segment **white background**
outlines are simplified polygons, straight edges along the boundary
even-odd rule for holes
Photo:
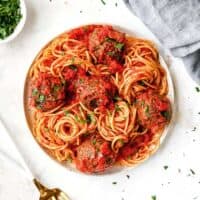
[[[132,30],[144,37],[150,38],[157,42],[153,35],[144,26],[140,20],[133,16],[121,0],[104,0],[106,5],[102,4],[101,0],[51,0],[26,0],[27,10],[27,21],[22,32],[14,41],[0,46],[0,117],[6,125],[12,138],[16,143],[29,166],[37,178],[49,187],[60,187],[70,196],[72,200],[130,200],[151,200],[151,195],[156,195],[157,200],[173,200],[178,199],[185,200],[200,199],[200,113],[200,93],[196,92],[195,87],[197,86],[191,79],[186,72],[183,63],[179,60],[171,57],[167,51],[164,55],[168,64],[169,64],[175,88],[177,108],[174,126],[156,154],[147,161],[133,169],[125,169],[118,173],[95,176],[93,175],[86,175],[79,173],[70,171],[49,158],[39,147],[32,137],[26,125],[23,110],[23,90],[24,80],[28,69],[33,59],[45,43],[58,34],[72,27],[91,22],[96,22],[113,23],[127,29]],[[0,199],[5,200],[17,199],[24,200],[33,200],[38,199],[38,194],[21,170],[17,170],[17,166],[13,164],[6,165],[6,161],[2,161],[0,156]],[[1,137],[0,142],[4,144],[4,150],[9,149],[11,146],[0,130]],[[166,165],[168,166],[167,171],[162,167]],[[0,154],[2,151],[2,145],[0,145]],[[190,173],[192,168],[195,174]],[[111,182],[118,182],[115,185]],[[129,180],[126,175],[130,175]],[[160,46],[161,50],[165,49]]]

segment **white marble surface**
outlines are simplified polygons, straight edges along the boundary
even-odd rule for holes
[[[107,200],[130,200],[134,199],[141,200],[151,200],[151,195],[156,195],[158,200],[180,199],[185,200],[200,199],[200,164],[199,160],[200,144],[200,101],[200,93],[196,92],[195,87],[197,86],[190,78],[186,72],[182,62],[178,59],[170,57],[168,61],[175,86],[177,109],[175,124],[157,153],[144,163],[133,169],[125,169],[118,173],[95,176],[82,174],[68,170],[49,158],[39,147],[33,139],[26,125],[23,110],[23,86],[26,73],[33,59],[40,48],[53,37],[59,33],[73,26],[79,25],[83,23],[98,22],[102,22],[118,24],[128,29],[130,28],[135,30],[143,36],[150,38],[157,42],[153,35],[144,26],[140,21],[130,13],[121,0],[104,0],[106,5],[102,4],[101,0],[51,0],[26,0],[28,16],[24,29],[20,35],[12,42],[0,46],[0,117],[6,125],[12,138],[16,143],[20,151],[34,174],[46,185],[52,187],[56,186],[61,188],[70,196],[72,200],[98,200],[102,199]],[[16,161],[10,162],[2,152],[6,152],[18,162],[18,156],[8,150],[12,146],[2,132],[0,127],[0,199],[5,200],[17,199],[24,200],[32,200],[38,199],[38,194],[34,188],[25,172],[15,165]],[[168,166],[167,171],[162,167],[166,165]],[[194,169],[195,175],[189,170]],[[118,182],[115,185],[111,182]],[[117,1],[118,6],[114,6]],[[129,180],[126,175],[130,175]]]

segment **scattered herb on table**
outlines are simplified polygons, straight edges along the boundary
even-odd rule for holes
[[[106,2],[103,0],[101,0],[102,4],[105,5],[106,5]]]
[[[197,128],[195,126],[192,130],[193,132],[196,131]]]
[[[190,171],[194,176],[195,174],[194,170],[190,169]]]
[[[117,1],[115,4],[116,8],[118,5]]]
[[[130,175],[126,175],[126,176],[129,180],[130,176]]]
[[[199,92],[200,92],[200,88],[199,87],[195,87],[196,91]]]
[[[118,183],[116,182],[112,182],[113,185],[116,185]]]
[[[168,169],[168,166],[166,165],[162,167],[166,170]]]
[[[7,37],[13,33],[15,29],[22,17],[20,6],[20,0],[1,0],[0,3],[0,39],[3,39]]]
[[[151,198],[152,200],[156,200],[157,199],[156,195],[155,195],[151,196]]]

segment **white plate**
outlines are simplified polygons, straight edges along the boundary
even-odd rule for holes
[[[24,0],[20,0],[20,5],[22,17],[19,22],[17,26],[15,28],[14,32],[10,35],[4,39],[0,39],[0,44],[6,43],[11,41],[12,40],[17,37],[17,36],[22,30],[24,26],[26,19],[26,17],[27,13],[25,4]]]
[[[167,97],[169,98],[171,104],[172,110],[172,117],[170,122],[168,126],[166,126],[164,130],[160,139],[160,145],[161,145],[169,132],[173,124],[174,118],[175,109],[174,94],[174,89],[173,82],[171,77],[170,72],[166,63],[163,58],[159,49],[154,42],[155,41],[152,41],[155,45],[158,51],[159,55],[160,62],[161,66],[165,69],[167,77],[168,87],[169,90],[168,93]],[[129,35],[132,36],[138,37],[139,38],[148,39],[150,38],[146,38],[137,33],[133,30],[122,27],[124,26],[119,26],[115,24],[111,23],[101,23],[97,22],[99,23],[89,23],[92,24],[109,25],[113,26],[113,28]],[[104,171],[106,172],[98,173],[99,174],[109,174],[118,172],[126,168],[133,168],[137,165],[135,165],[130,167],[124,166],[114,166],[106,170]],[[79,172],[75,167],[74,165],[65,165],[61,163],[59,163],[56,159],[52,158],[48,153],[49,158],[50,157],[56,162],[62,166],[70,170],[77,172]],[[81,24],[78,26],[74,26],[64,32],[67,32],[73,29],[73,28],[77,28],[83,26],[88,25],[90,24]],[[45,44],[40,50],[39,48],[38,54],[50,41],[51,43],[51,40]],[[146,159],[142,161],[138,164],[139,165],[153,155],[149,155]],[[57,36],[58,38],[59,34],[52,38],[53,41]],[[36,54],[36,57],[32,60],[34,61],[37,56]],[[24,113],[26,113],[25,108],[24,109]],[[39,144],[39,143],[37,144],[44,150]],[[37,140],[34,137],[35,141]]]

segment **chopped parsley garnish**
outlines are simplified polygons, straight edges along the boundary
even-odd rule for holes
[[[145,103],[143,99],[141,102],[141,106],[144,107]]]
[[[199,87],[195,87],[196,91],[199,92],[200,92],[200,88]]]
[[[130,176],[130,175],[126,175],[126,176],[129,180]]]
[[[77,67],[74,65],[69,65],[69,68],[75,71],[77,70]]]
[[[32,96],[37,96],[38,94],[38,90],[39,89],[35,88],[32,90]]]
[[[91,116],[89,113],[86,117],[86,121],[87,123],[91,123],[93,120],[92,114]]]
[[[61,86],[59,85],[54,85],[53,87],[53,91],[56,92],[58,92],[60,90]]]
[[[86,120],[80,118],[76,115],[75,114],[75,119],[78,123],[85,124],[86,122]]]
[[[93,139],[92,142],[93,145],[96,145],[97,140],[95,139]]]
[[[156,200],[157,199],[156,195],[152,195],[154,196],[151,196],[152,200]]]
[[[106,5],[106,2],[103,0],[101,0],[102,4],[105,5]]]
[[[194,176],[195,174],[194,170],[190,169],[190,171]]]
[[[168,111],[163,111],[162,110],[161,115],[167,119],[165,120],[169,120],[170,118],[170,112]]]
[[[116,182],[112,182],[113,185],[116,185],[118,183]]]
[[[117,1],[115,4],[116,8],[118,5]]]
[[[115,111],[118,111],[116,112],[121,111],[121,107],[120,109],[119,105],[115,105]]]
[[[145,113],[147,117],[150,117],[149,108],[149,106],[147,104],[145,108]]]
[[[107,52],[107,55],[112,56],[116,55],[115,54],[115,52],[114,51],[111,51]]]
[[[124,45],[123,43],[116,43],[115,45],[115,49],[116,48],[120,51],[123,49]]]
[[[124,141],[125,140],[121,139],[119,141],[122,146],[124,145]]]
[[[68,156],[67,161],[67,163],[72,163],[72,159],[73,160],[71,156]]]
[[[138,82],[140,84],[138,85],[145,86],[144,80],[143,82],[142,80]]]
[[[39,99],[37,100],[41,103],[43,103],[45,100],[45,96],[41,94],[40,96],[39,94]]]
[[[110,165],[111,163],[112,165],[113,159],[109,157],[108,157],[106,159],[106,164]]]
[[[20,0],[1,0],[0,3],[0,39],[3,39],[7,37],[13,33],[16,27],[20,21],[22,17],[20,6]]]
[[[168,166],[166,165],[162,167],[166,170],[168,169]]]
[[[107,42],[116,42],[116,40],[112,38],[108,37],[106,37],[105,40]]]
[[[117,101],[121,99],[120,98],[118,95],[115,95],[113,98],[113,100]]]
[[[70,112],[66,110],[67,111],[64,111],[65,116],[68,116],[66,115],[70,114]]]
[[[195,126],[192,131],[194,132],[194,130],[195,132],[197,128]]]
[[[73,56],[71,59],[71,64],[73,65],[75,61],[75,57]]]

